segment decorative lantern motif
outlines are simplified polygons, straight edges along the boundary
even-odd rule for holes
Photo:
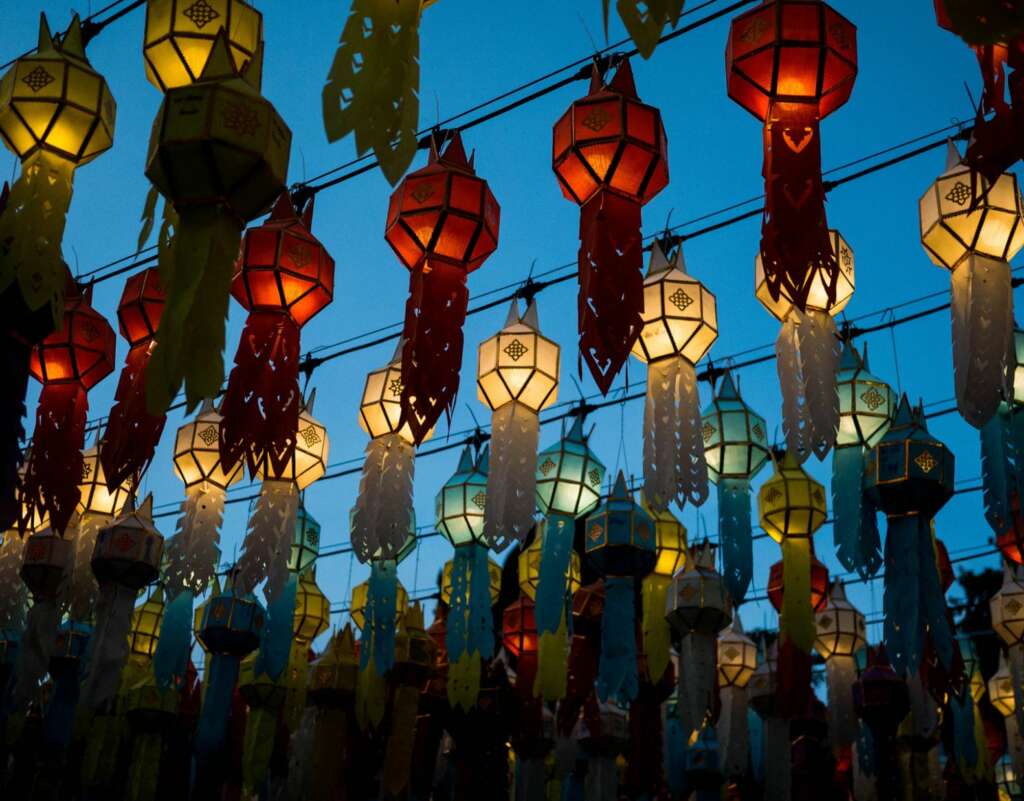
[[[168,89],[153,127],[145,174],[178,213],[180,223],[175,232],[173,267],[162,273],[167,299],[147,373],[147,404],[152,415],[165,411],[184,382],[188,409],[219,392],[223,379],[224,323],[233,268],[245,222],[265,212],[285,189],[291,134],[273,106],[258,93],[262,66],[262,45],[258,45],[253,56],[241,70],[234,60],[226,33],[220,29],[197,82]]]
[[[1024,739],[1021,735],[1017,710],[1020,692],[1019,684],[1015,687],[1015,681],[1004,655],[1000,654],[999,670],[988,680],[988,692],[992,704],[1003,717],[1006,733],[1007,756],[1011,759],[1012,771],[1014,775],[1024,775],[1020,772],[1024,769]]]
[[[635,584],[653,570],[658,558],[654,519],[633,500],[624,476],[621,471],[605,504],[590,514],[585,523],[585,555],[605,581],[606,601],[602,619],[601,654],[596,690],[602,702],[614,697],[628,702],[636,698],[639,688],[635,627]]]
[[[828,696],[829,733],[834,752],[838,754],[844,749],[851,748],[859,736],[859,726],[853,706],[852,686],[857,677],[856,655],[866,644],[865,616],[847,600],[844,583],[836,581],[833,585],[824,605],[815,612],[816,638],[814,647],[825,661]]]
[[[728,778],[740,778],[746,773],[749,756],[749,747],[747,725],[747,686],[757,666],[757,648],[754,642],[745,635],[739,615],[718,635],[717,648],[717,672],[721,711],[717,724],[719,735],[722,773]]]
[[[699,281],[687,275],[681,244],[670,262],[660,243],[656,240],[651,246],[651,258],[644,284],[643,328],[632,349],[633,355],[648,364],[646,401],[644,419],[644,478],[645,496],[656,509],[666,508],[673,500],[681,506],[688,500],[697,505],[702,505],[708,496],[707,475],[695,365],[708,351],[718,335],[717,303],[714,296]]]
[[[560,347],[540,333],[536,304],[531,301],[525,313],[520,316],[518,299],[514,299],[504,326],[497,334],[481,343],[478,350],[477,386],[479,399],[492,409],[491,450],[484,535],[489,547],[500,553],[513,539],[522,542],[533,525],[536,502],[535,462],[539,435],[539,412],[557,400]]]
[[[81,291],[71,282],[65,292],[65,310],[61,327],[33,349],[30,365],[31,374],[43,385],[38,404],[31,452],[22,486],[23,495],[29,515],[48,513],[54,530],[62,535],[65,531],[78,501],[78,484],[84,473],[82,451],[88,407],[88,391],[114,369],[115,335],[107,321],[91,307],[91,287]]]
[[[937,566],[930,521],[954,493],[954,456],[945,446],[928,433],[922,409],[912,410],[904,394],[891,429],[869,454],[866,472],[866,487],[889,520],[885,548],[885,636],[886,649],[898,674],[917,671],[924,651],[926,629],[930,636],[939,662],[948,670],[953,658],[953,642]]]
[[[993,629],[1007,647],[1010,669],[1013,680],[1018,727],[1024,734],[1024,576],[1020,568],[1011,568],[1008,563],[1004,563],[1003,583],[999,591],[990,601],[990,610]]]
[[[863,359],[848,339],[844,343],[837,383],[839,403],[839,423],[834,450],[832,483],[833,535],[837,557],[844,568],[865,578],[876,573],[882,561],[880,540],[877,525],[877,511],[871,498],[863,491],[866,454],[888,431],[896,412],[897,398],[890,386],[868,372],[866,346]]]
[[[115,399],[103,437],[101,452],[104,470],[110,489],[130,480],[136,484],[150,464],[164,427],[166,415],[149,415],[146,399],[146,372],[164,306],[165,295],[157,268],[148,268],[130,277],[125,285],[117,310],[120,334],[128,341],[129,348],[115,394]]]
[[[709,477],[718,487],[719,540],[723,549],[723,577],[734,604],[741,604],[752,578],[753,564],[750,501],[750,483],[769,458],[766,421],[744,403],[730,373],[726,371],[713,401],[704,411],[702,419],[702,432]]]
[[[300,409],[296,429],[289,437],[295,445],[290,458],[276,469],[271,461],[263,461],[259,467],[262,482],[259,498],[252,513],[237,566],[238,572],[237,580],[246,593],[251,593],[260,582],[268,579],[264,592],[269,602],[273,602],[288,580],[288,559],[298,517],[300,492],[325,474],[329,453],[329,442],[326,428],[312,415],[315,390]]]
[[[681,640],[679,648],[679,688],[677,709],[684,736],[687,740],[700,729],[713,706],[716,672],[717,635],[732,621],[732,608],[723,578],[714,568],[714,548],[706,541],[691,548],[684,569],[674,576],[667,605],[667,620]]]
[[[450,413],[458,391],[463,345],[462,329],[468,305],[467,277],[496,250],[501,210],[486,181],[476,176],[472,159],[466,156],[460,133],[456,132],[442,153],[438,142],[432,142],[429,165],[408,175],[391,196],[384,236],[410,274],[410,290],[403,329],[401,421],[412,430],[414,444],[421,444],[444,412]]]
[[[494,638],[491,608],[490,574],[487,547],[483,539],[488,463],[488,452],[486,446],[475,458],[468,446],[462,452],[455,472],[442,487],[435,499],[436,527],[455,548],[449,599],[450,610],[447,619],[446,646],[449,662],[447,687],[449,703],[467,711],[475,702],[480,690],[481,660],[489,660],[493,654]]]
[[[571,565],[576,520],[589,514],[599,502],[605,467],[589,448],[588,438],[583,431],[583,416],[578,414],[568,432],[562,429],[562,438],[538,454],[536,464],[537,506],[546,519],[538,525],[535,541],[541,540],[541,551],[535,610],[539,641],[538,693],[548,701],[564,698],[567,688],[566,655],[569,621],[566,609],[567,584],[566,577]]]
[[[669,664],[671,629],[665,617],[669,587],[675,574],[684,568],[687,558],[687,530],[668,508],[658,512],[647,502],[646,487],[640,496],[640,507],[648,514],[654,523],[657,560],[651,573],[642,580],[642,623],[643,649],[649,682],[655,685],[659,683]]]
[[[302,397],[298,384],[300,328],[332,301],[334,281],[334,261],[311,231],[313,206],[311,201],[300,216],[287,193],[281,193],[267,222],[245,233],[231,295],[249,312],[221,405],[220,449],[222,462],[228,470],[244,457],[251,476],[261,473],[281,473],[296,446],[295,435]]]
[[[920,199],[921,241],[932,262],[951,271],[953,358],[958,410],[967,422],[980,429],[997,411],[1006,385],[1008,357],[1012,352],[1013,302],[1009,261],[1024,245],[1024,206],[1015,174],[1005,173],[990,183],[961,162],[959,151],[949,142],[946,170]]]
[[[574,102],[553,128],[553,168],[564,196],[581,207],[580,230],[578,318],[580,359],[585,362],[600,390],[606,395],[643,328],[644,297],[642,263],[641,208],[668,184],[667,140],[659,111],[639,101],[628,58],[620,63],[612,80],[606,83],[595,63],[588,95]]]

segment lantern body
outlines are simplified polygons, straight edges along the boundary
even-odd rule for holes
[[[600,574],[606,577],[643,577],[652,571],[657,561],[655,529],[653,519],[632,498],[626,488],[624,476],[620,472],[612,493],[605,504],[589,516],[586,521],[585,554]]]
[[[862,648],[866,645],[866,631],[864,615],[854,608],[846,598],[845,592],[840,593],[834,588],[823,607],[816,614],[816,624],[817,636],[814,647],[823,658],[827,660],[835,656],[852,658]]]
[[[1024,404],[1024,329],[1014,328],[1014,341],[1012,353],[1012,377],[1013,395],[1012,400],[1015,407]]]
[[[36,53],[17,59],[0,81],[0,136],[12,152],[23,161],[37,151],[47,152],[78,165],[86,163],[111,147],[115,125],[116,105],[104,78],[91,67],[84,53],[81,31],[77,17],[60,43],[51,37],[44,17],[41,25],[39,47]]]
[[[322,655],[312,663],[310,673],[309,698],[317,706],[334,707],[340,706],[350,699],[355,690],[359,672],[359,661],[355,652],[354,636],[351,627],[347,626],[335,634]]]
[[[106,319],[90,306],[90,290],[79,296],[67,298],[62,325],[32,350],[29,367],[33,377],[44,384],[80,384],[83,389],[88,390],[114,370],[116,335]]]
[[[301,574],[314,564],[319,554],[321,527],[304,506],[300,504],[296,519],[295,531],[290,548],[288,567],[290,571]]]
[[[126,282],[117,311],[120,332],[131,348],[155,337],[166,298],[165,291],[161,282],[159,272],[156,268],[150,268],[130,276]]]
[[[329,452],[329,440],[326,427],[313,416],[310,409],[311,401],[300,410],[297,434],[292,455],[281,474],[271,475],[267,473],[269,465],[266,459],[260,462],[260,480],[292,481],[300,492],[325,474]]]
[[[396,433],[407,443],[414,444],[415,438],[408,423],[402,423],[402,413],[401,400],[403,391],[401,346],[393,359],[385,368],[368,373],[359,409],[359,425],[372,439]],[[430,437],[429,433],[423,438],[423,442]]]
[[[293,620],[293,636],[296,643],[309,644],[326,629],[329,622],[330,612],[330,603],[317,584],[314,573],[310,571],[301,576],[298,583]]]
[[[131,621],[131,626],[128,639],[130,656],[142,659],[150,659],[154,654],[158,644],[165,610],[165,606],[162,588],[157,587],[147,599],[133,610]]]
[[[722,631],[718,638],[717,665],[719,688],[734,687],[742,690],[747,686],[757,667],[757,648],[753,641],[733,626]]]
[[[700,282],[676,267],[671,268],[649,273],[644,282],[643,330],[631,349],[634,356],[645,363],[672,356],[678,356],[695,365],[708,351],[718,335],[717,303],[714,295]]]
[[[596,507],[599,501],[605,468],[588,447],[582,428],[582,418],[577,417],[568,433],[559,442],[540,452],[537,458],[537,504],[543,515],[561,514],[575,519],[585,515]]]
[[[764,419],[744,404],[731,377],[727,374],[715,398],[702,415],[702,430],[709,477],[716,483],[722,478],[749,479],[763,467],[769,456],[766,424]]]
[[[633,81],[626,62],[617,72],[611,86],[604,86],[595,70],[589,95],[574,102],[553,128],[553,167],[564,196],[582,206],[604,188],[643,205],[658,194],[668,184],[667,139],[659,110],[639,101]]]
[[[502,633],[502,640],[505,650],[517,658],[536,656],[538,649],[538,637],[535,619],[535,610],[534,601],[524,594],[506,608],[503,614]]]
[[[215,655],[233,655],[240,658],[259,647],[261,634],[266,618],[265,610],[254,597],[237,594],[231,587],[212,597],[203,612],[197,637],[205,649]]]
[[[814,270],[804,305],[804,311],[821,311],[836,316],[847,306],[855,291],[855,262],[853,250],[840,233],[836,230],[829,230],[829,236],[839,269],[834,294],[834,300],[829,300],[828,279],[823,270]],[[793,308],[792,299],[787,297],[785,284],[780,285],[781,292],[778,298],[772,298],[766,278],[760,250],[755,258],[755,296],[768,311],[780,321],[784,321]]]
[[[159,574],[164,545],[164,540],[152,523],[152,499],[150,495],[138,510],[130,510],[109,525],[100,530],[90,561],[93,572],[100,583],[115,583],[138,591],[155,580]]]
[[[62,538],[51,529],[47,528],[30,536],[25,547],[20,574],[22,578],[35,600],[55,598],[65,581],[65,572],[70,569],[74,556],[74,545],[71,540]]]
[[[828,600],[829,572],[826,566],[812,554],[810,566],[810,601],[811,609],[815,612],[819,612],[824,609]],[[766,590],[770,602],[778,613],[782,610],[785,587],[785,579],[784,562],[780,560],[771,566]]]
[[[146,5],[146,17],[143,53],[147,79],[162,92],[198,81],[208,60],[219,30],[225,32],[232,60],[238,70],[255,57],[262,40],[262,14],[241,0],[149,0]]]
[[[1014,714],[1016,707],[1013,679],[1004,661],[999,670],[988,680],[988,690],[991,703],[1002,716],[1008,717]]]
[[[497,247],[500,219],[500,208],[486,181],[476,176],[462,146],[461,137],[456,136],[440,156],[434,149],[427,166],[408,175],[391,195],[385,232],[385,238],[404,265],[412,271],[426,261],[437,260],[456,265],[469,273],[481,266]]]
[[[839,422],[836,444],[842,446],[858,444],[866,448],[873,448],[887,432],[895,416],[897,401],[896,394],[888,384],[869,373],[864,359],[860,358],[852,347],[847,347],[836,380],[839,397]]]
[[[684,569],[687,559],[687,531],[685,527],[668,508],[658,512],[648,504],[645,494],[641,493],[640,502],[641,507],[650,517],[654,523],[657,555],[657,560],[652,571],[654,575],[670,579],[678,572]]]
[[[993,629],[1006,645],[1011,647],[1024,643],[1024,584],[1010,572],[1009,567],[1004,567],[1004,582],[1000,590],[990,601],[990,612]]]
[[[763,121],[773,103],[813,104],[822,119],[848,100],[857,74],[856,27],[820,0],[771,0],[732,20],[726,55],[728,96]]]
[[[456,547],[482,541],[484,525],[484,511],[486,506],[487,464],[486,448],[475,461],[467,448],[463,453],[456,471],[440,490],[435,499],[435,517],[437,529]]]
[[[548,527],[547,519],[538,521],[534,538],[530,545],[520,551],[518,558],[519,585],[523,594],[534,601],[538,587],[543,543]],[[572,596],[580,587],[580,557],[575,551],[571,551],[565,578],[566,591]]]
[[[668,609],[666,617],[677,634],[684,636],[692,632],[712,636],[724,629],[732,619],[732,607],[722,577],[714,568],[714,555],[707,544],[691,549],[685,568],[673,577],[669,593]]]
[[[369,582],[365,581],[353,588],[350,609],[350,616],[354,625],[360,630],[364,629],[365,621],[365,612],[369,597]],[[408,603],[408,593],[399,581],[396,585],[395,618],[396,627],[400,621]]]
[[[538,412],[556,401],[559,373],[559,346],[525,322],[517,322],[506,326],[494,336],[479,344],[477,378],[478,398],[493,411],[515,400],[534,412]]]
[[[775,475],[762,485],[759,494],[759,508],[762,528],[778,543],[790,538],[809,539],[826,520],[826,504],[824,487],[807,474],[792,455],[787,453]],[[827,577],[822,590],[827,592]]]
[[[488,558],[487,568],[490,597],[492,605],[498,600],[501,587],[501,567],[493,560]],[[454,560],[449,560],[443,566],[440,592],[440,596],[443,603],[450,606],[452,589],[452,580],[454,565]]]
[[[131,479],[128,479],[112,491],[108,488],[99,454],[99,446],[93,446],[81,452],[83,459],[79,498],[77,510],[80,515],[90,514],[113,518],[120,513],[132,490]]]
[[[237,482],[242,476],[243,465],[238,461],[230,472],[225,472],[221,463],[219,447],[221,416],[214,408],[208,401],[195,418],[178,429],[175,441],[173,458],[176,472],[187,488],[207,483],[222,490]]]

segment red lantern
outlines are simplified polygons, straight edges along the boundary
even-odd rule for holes
[[[1019,493],[1013,492],[1011,496],[1011,521],[1006,529],[997,535],[996,543],[1005,558],[1017,564],[1024,564],[1024,517],[1021,513]]]
[[[503,615],[502,640],[505,650],[515,658],[516,687],[529,710],[524,709],[524,716],[530,718],[533,724],[539,723],[540,713],[540,699],[534,698],[533,690],[538,664],[538,636],[535,618],[535,602],[523,593],[516,601],[505,608]]]
[[[91,286],[82,290],[70,280],[65,293],[64,315],[61,327],[33,349],[30,364],[31,375],[43,384],[38,405],[31,452],[23,485],[28,520],[36,514],[49,513],[51,526],[56,532],[63,534],[79,500],[79,484],[82,478],[83,462],[82,453],[88,404],[87,391],[114,370],[115,334],[108,322],[91,307]]]
[[[949,554],[948,550],[942,541],[936,537],[934,539],[936,555],[936,561],[943,594],[946,594],[952,586],[955,580],[955,576]]]
[[[300,351],[300,328],[333,300],[334,260],[311,232],[312,201],[300,217],[287,193],[281,194],[267,222],[246,232],[232,285],[232,295],[249,313],[240,341],[221,407],[220,448],[221,462],[228,471],[244,456],[251,476],[259,474],[261,465],[269,463],[268,475],[281,475],[292,458],[302,398],[298,382]]]
[[[163,430],[166,415],[150,415],[146,403],[146,372],[166,298],[157,268],[149,268],[130,277],[126,282],[118,308],[119,329],[129,346],[100,450],[100,459],[108,486],[112,491],[134,475],[136,483],[151,461]]]
[[[613,79],[606,85],[595,64],[588,96],[574,102],[553,128],[553,168],[565,196],[581,206],[580,232],[578,316],[581,355],[602,392],[606,394],[642,329],[644,304],[641,208],[668,184],[667,140],[659,110],[640,102],[628,58],[620,64]]]
[[[762,6],[738,16],[732,22],[726,54],[728,92],[730,97],[765,123],[764,173],[766,185],[761,250],[766,285],[774,302],[781,297],[804,311],[809,291],[819,280],[833,303],[840,269],[832,248],[824,206],[819,129],[819,121],[848,100],[857,72],[856,27],[821,0],[766,0]]]
[[[827,602],[829,582],[829,572],[826,566],[817,559],[812,552],[811,559],[811,604],[813,612],[817,613],[823,610]],[[785,588],[784,584],[783,561],[781,560],[771,565],[767,587],[767,592],[769,600],[777,612],[781,612]]]

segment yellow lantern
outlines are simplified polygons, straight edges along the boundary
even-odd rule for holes
[[[650,680],[655,683],[660,680],[670,661],[671,628],[665,616],[669,588],[674,575],[685,568],[687,552],[687,531],[681,522],[666,508],[659,511],[652,506],[645,492],[640,493],[640,506],[654,521],[656,545],[656,561],[653,571],[642,580],[642,628],[644,652],[646,656],[646,664]]]
[[[143,50],[147,79],[161,91],[193,83],[198,80],[208,59],[219,31],[224,30],[233,61],[239,70],[254,57],[262,41],[262,14],[241,0],[149,0],[147,4]]]
[[[489,581],[489,590],[492,605],[497,602],[501,585],[501,567],[493,560],[488,557],[487,561]],[[452,582],[452,577],[454,565],[454,560],[449,560],[443,565],[440,595],[441,601],[447,605],[451,604]]]
[[[121,485],[111,490],[108,486],[99,456],[99,446],[93,446],[83,451],[83,463],[80,487],[80,496],[76,511],[82,516],[94,516],[111,519],[119,515],[132,490],[130,478]]]
[[[165,608],[163,589],[158,585],[144,602],[135,608],[132,614],[128,640],[129,653],[131,658],[136,659],[147,660],[153,656],[158,644]]]
[[[998,712],[1006,718],[1013,716],[1016,709],[1016,703],[1012,676],[1006,661],[1005,656],[1001,655],[999,669],[988,681],[988,691],[991,702]]]
[[[368,602],[370,585],[369,581],[365,581],[353,587],[349,613],[353,623],[357,630],[362,630],[365,625],[365,612]],[[396,628],[400,622],[408,603],[408,594],[401,582],[396,582],[395,619]]]
[[[829,236],[839,268],[836,284],[834,300],[829,300],[828,292],[824,282],[825,274],[820,270],[814,271],[814,277],[806,301],[806,309],[824,312],[835,317],[847,306],[855,291],[855,267],[854,252],[839,230],[829,229]],[[759,251],[755,259],[755,296],[768,311],[781,322],[785,321],[793,307],[792,301],[780,294],[779,299],[773,299],[768,289],[761,255]]]
[[[548,519],[543,519],[537,523],[535,536],[530,545],[519,552],[518,559],[518,566],[519,586],[522,593],[532,600],[536,600],[536,594],[539,583],[541,556],[544,538],[550,524]],[[580,561],[579,556],[575,551],[571,551],[567,570],[565,574],[566,592],[570,595],[574,595],[581,583],[580,574]]]
[[[525,313],[520,315],[517,300],[514,300],[503,328],[495,335],[480,343],[478,350],[477,386],[479,399],[493,411],[513,402],[519,403],[535,413],[554,403],[557,398],[560,348],[557,344],[540,333],[538,314],[535,302],[530,303]]]
[[[293,634],[295,642],[305,647],[325,630],[329,622],[330,610],[330,603],[317,584],[314,569],[300,576],[298,582],[293,623]]]
[[[719,689],[731,688],[745,689],[757,667],[757,648],[754,642],[745,635],[739,616],[735,616],[731,624],[718,635],[717,662]]]

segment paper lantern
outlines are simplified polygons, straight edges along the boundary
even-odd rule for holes
[[[816,637],[814,647],[825,661],[828,696],[829,733],[834,750],[851,747],[859,736],[859,726],[853,706],[852,686],[857,676],[856,655],[866,644],[865,616],[847,600],[844,584],[838,581],[833,584],[824,604],[815,610]]]
[[[369,581],[356,585],[352,591],[349,613],[354,626],[361,631],[365,627],[365,613],[369,592]],[[397,626],[408,603],[408,594],[403,585],[398,582],[395,605],[394,625]]]
[[[828,598],[829,572],[826,566],[817,559],[812,550],[811,561],[810,601],[812,610],[817,613],[823,608]],[[772,564],[766,589],[769,600],[777,612],[781,611],[784,602],[785,588],[785,575],[784,564],[781,560]]]
[[[320,524],[313,518],[304,505],[300,503],[296,518],[296,526],[289,553],[288,567],[290,571],[301,574],[306,572],[315,562],[319,555],[321,528]]]
[[[1004,563],[1003,583],[1000,589],[990,601],[990,611],[993,629],[1006,646],[1013,690],[1015,694],[1016,723],[1019,732],[1024,732],[1024,579],[1019,568],[1011,567],[1009,563]]]
[[[518,566],[519,586],[522,593],[531,600],[535,600],[540,578],[542,555],[542,548],[548,527],[547,520],[542,520],[537,523],[535,535],[531,543],[520,551],[518,558]],[[580,587],[580,557],[575,551],[571,551],[565,576],[565,591],[570,594],[575,594]]]
[[[695,365],[707,353],[718,334],[716,298],[698,281],[686,274],[681,244],[670,261],[658,241],[651,245],[651,260],[644,286],[643,329],[632,350],[634,356],[647,364],[647,387],[644,424],[644,479],[646,495],[657,508],[664,508],[671,500],[681,504],[688,499],[698,506],[707,498],[707,474],[701,430],[701,417]]]
[[[730,372],[725,372],[712,403],[704,410],[702,418],[702,436],[709,477],[717,486],[720,540],[723,551],[723,574],[729,593],[734,603],[741,603],[750,584],[753,570],[752,538],[750,510],[750,481],[763,467],[769,456],[766,421],[744,403]]]
[[[600,497],[605,468],[589,448],[582,429],[583,421],[581,417],[576,417],[570,429],[559,442],[540,452],[537,458],[537,503],[541,512],[547,516],[560,515],[575,519],[585,515],[596,507]]]
[[[495,561],[488,557],[487,566],[489,594],[492,605],[497,602],[500,593],[501,583],[501,566]],[[447,560],[443,566],[440,593],[440,599],[446,605],[451,606],[452,592],[452,578],[455,565],[454,560]]]
[[[654,524],[656,547],[656,561],[651,573],[642,580],[642,624],[643,650],[649,680],[655,684],[660,681],[669,665],[671,629],[665,618],[668,592],[673,576],[684,567],[687,557],[687,530],[668,508],[657,512],[648,501],[645,489],[640,496],[640,507],[650,516]]]
[[[895,757],[895,737],[898,726],[910,710],[910,699],[907,684],[888,662],[885,648],[881,646],[877,649],[869,649],[867,666],[853,686],[854,705],[858,715],[871,731],[878,797],[891,797],[898,792],[898,769]]]
[[[613,79],[607,83],[595,65],[588,95],[574,102],[554,126],[552,166],[564,196],[581,206],[580,228],[578,325],[580,337],[580,354],[602,392],[606,394],[643,327],[644,296],[642,264],[641,208],[668,184],[667,141],[659,110],[640,102],[628,58],[620,63]]]
[[[988,692],[991,703],[1002,716],[1007,717],[1014,715],[1016,703],[1012,676],[1004,658],[1001,657],[999,669],[988,681]]]
[[[232,286],[232,296],[249,312],[241,337],[220,409],[224,419],[220,429],[221,459],[228,468],[244,458],[250,473],[280,473],[295,447],[294,434],[303,397],[298,385],[301,327],[332,301],[334,282],[334,260],[311,232],[313,206],[311,201],[300,215],[287,193],[281,193],[266,223],[245,232]]]
[[[163,589],[157,586],[146,600],[134,609],[132,614],[128,642],[129,654],[130,658],[148,659],[153,657],[158,645],[165,608]]]
[[[757,648],[753,641],[745,635],[737,616],[731,624],[719,634],[717,661],[718,681],[720,689],[731,687],[742,689],[746,687],[757,666]]]
[[[719,634],[717,645],[717,678],[720,703],[720,712],[716,725],[720,746],[720,769],[727,779],[738,779],[746,773],[749,758],[748,711],[747,686],[757,666],[757,648],[753,641],[744,634],[740,619],[737,615],[730,625]]]
[[[406,307],[402,363],[403,389],[401,398],[403,422],[408,423],[417,445],[421,443],[446,409],[450,413],[458,388],[462,354],[462,328],[468,305],[467,275],[482,264],[497,248],[501,210],[486,181],[476,176],[472,160],[467,157],[458,130],[442,153],[433,141],[428,165],[406,176],[391,196],[385,231],[386,240],[410,273],[410,294]]]
[[[143,52],[147,79],[162,92],[197,82],[202,74],[220,31],[224,30],[232,60],[239,70],[255,57],[262,42],[262,14],[241,0],[147,0]]]
[[[504,647],[510,654],[518,659],[536,658],[538,646],[537,632],[534,614],[534,602],[524,593],[504,610],[503,617],[502,640]]]
[[[855,291],[855,252],[839,231],[830,228],[829,235],[833,253],[839,266],[833,298],[829,296],[829,287],[824,274],[818,271],[813,275],[805,303],[807,309],[824,312],[834,317],[846,308]],[[784,293],[773,299],[768,288],[761,253],[755,256],[755,295],[759,302],[780,322],[784,322],[795,305]]]
[[[478,350],[477,382],[479,399],[492,410],[491,451],[484,533],[488,546],[500,552],[513,540],[522,542],[533,525],[536,502],[535,463],[539,432],[538,412],[556,400],[559,369],[559,346],[540,333],[536,304],[531,301],[525,314],[520,314],[518,300],[514,299],[504,326],[497,334],[481,343]]]

